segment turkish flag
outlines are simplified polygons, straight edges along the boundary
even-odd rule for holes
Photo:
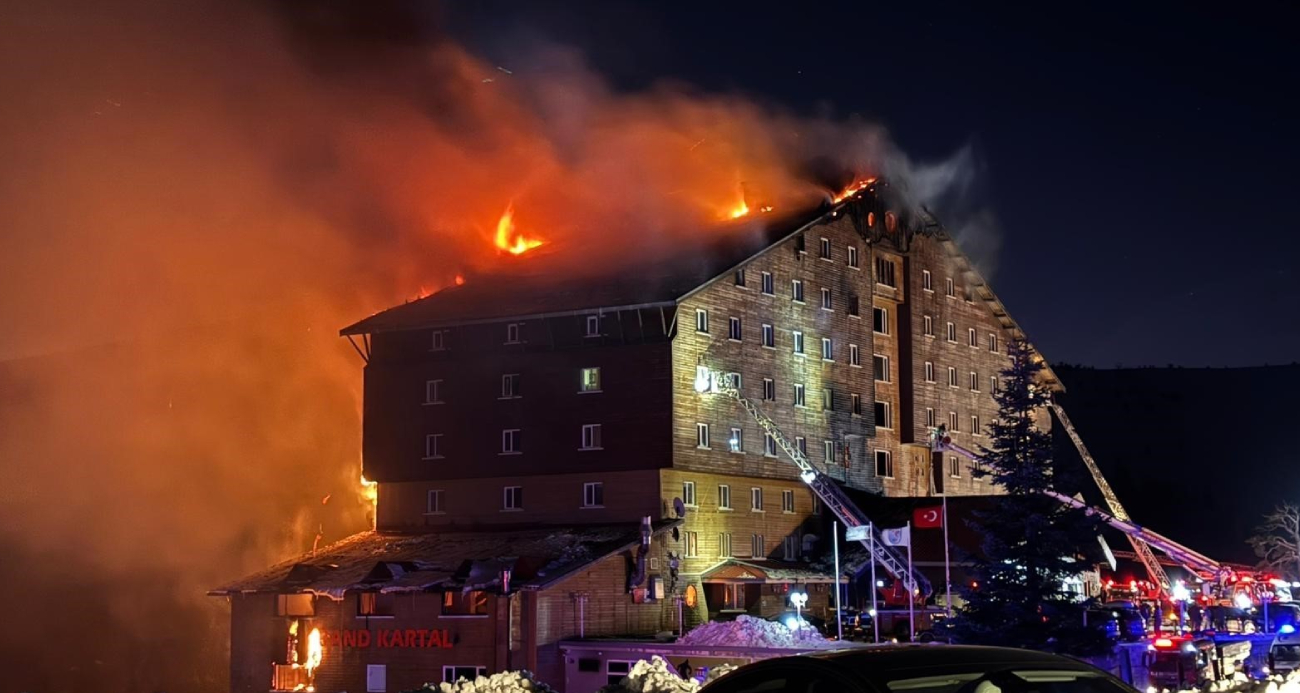
[[[935,506],[927,508],[916,508],[914,512],[913,525],[917,528],[939,528],[943,526],[942,506]]]

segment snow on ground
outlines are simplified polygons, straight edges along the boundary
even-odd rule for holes
[[[531,672],[525,670],[503,672],[487,676],[480,676],[472,680],[462,678],[453,683],[428,684],[414,693],[436,692],[441,693],[555,693],[554,689],[533,679]]]
[[[678,644],[746,647],[764,647],[798,649],[826,649],[844,647],[844,642],[827,640],[813,627],[791,629],[781,623],[742,615],[733,621],[704,623],[696,627],[677,640]]]
[[[1278,676],[1272,676],[1263,680],[1252,680],[1239,674],[1231,680],[1220,681],[1212,683],[1204,690],[1213,693],[1300,693],[1300,672],[1293,672],[1286,677]],[[1195,689],[1179,690],[1179,693],[1205,693],[1204,691]]]
[[[612,684],[600,689],[600,693],[695,693],[703,684],[693,679],[682,679],[669,662],[656,655],[650,660],[641,660],[634,665],[629,674],[619,684]],[[711,668],[704,683],[708,683],[718,677],[737,668],[729,665]]]

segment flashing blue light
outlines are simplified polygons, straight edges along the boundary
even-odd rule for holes
[[[1296,630],[1294,625],[1290,624],[1285,624],[1280,626],[1278,630],[1279,634],[1290,634],[1295,633]]]

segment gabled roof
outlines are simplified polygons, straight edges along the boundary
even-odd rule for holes
[[[642,528],[634,522],[613,525],[550,527],[523,530],[459,531],[412,534],[393,534],[371,531],[358,533],[320,550],[277,565],[209,591],[210,597],[254,593],[312,593],[339,599],[348,591],[413,592],[499,588],[501,570],[511,570],[511,589],[540,589],[600,560],[640,544]],[[652,531],[657,534],[682,522],[678,520],[654,522]]]

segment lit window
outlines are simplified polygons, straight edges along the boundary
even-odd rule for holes
[[[519,454],[521,451],[521,429],[507,429],[502,431],[502,445],[501,454]]]
[[[827,238],[822,237],[820,240],[820,257],[823,259],[831,259],[831,241]]]
[[[792,332],[793,350],[794,354],[804,354],[804,348],[803,333],[796,331]]]
[[[506,339],[506,344],[515,344],[520,342],[521,323],[509,323],[506,327],[507,334]]]
[[[893,429],[892,414],[892,408],[889,402],[876,401],[874,412],[876,421],[874,422],[878,428]]]
[[[710,448],[710,437],[709,424],[705,423],[697,423],[697,448],[706,449]]]
[[[508,486],[503,488],[503,510],[523,510],[523,491],[521,486]]]
[[[955,286],[953,278],[949,277],[945,279],[945,292],[948,297],[955,297]]]
[[[729,338],[733,340],[740,341],[742,338],[742,326],[740,317],[729,317]]]
[[[998,340],[997,335],[993,333],[988,333],[988,349],[990,352],[997,353],[998,351]]]
[[[861,395],[857,393],[851,393],[851,414],[857,416],[861,416],[862,412],[861,403]]]
[[[800,407],[805,406],[805,386],[802,384],[795,384],[793,387],[793,404]]]
[[[950,477],[955,478],[961,478],[961,467],[959,458],[955,456],[949,456],[948,461],[948,472]]]
[[[443,380],[439,379],[435,380],[430,380],[426,381],[426,398],[424,404],[428,405],[437,404],[442,404],[441,392]]]
[[[765,434],[764,439],[764,454],[768,456],[775,457],[777,454],[777,443],[774,437],[769,434]]]
[[[774,326],[769,324],[764,324],[762,327],[762,347],[774,348]]]
[[[738,453],[743,452],[743,429],[736,427],[732,427],[730,430],[730,436],[728,440],[729,448],[731,452]]]
[[[773,275],[768,272],[761,272],[761,292],[768,295],[774,295],[774,286]]]
[[[887,335],[889,332],[889,324],[887,311],[883,308],[873,308],[873,328],[874,332]]]
[[[973,371],[969,373],[969,388],[971,391],[978,392],[979,390],[978,373]]]
[[[928,361],[924,363],[924,378],[926,382],[934,382],[934,364]]]
[[[596,337],[600,336],[600,316],[596,315],[586,316],[586,324],[585,337]]]
[[[745,287],[745,270],[742,268],[735,270],[734,276],[734,280],[735,286],[741,287]]]
[[[934,322],[932,316],[926,315],[923,318],[923,334],[931,337],[935,336],[934,327]]]
[[[686,506],[693,507],[697,506],[696,499],[696,486],[694,481],[683,481],[683,502]]]
[[[442,351],[448,349],[449,335],[449,330],[435,330],[432,332],[431,351]]]
[[[894,472],[891,453],[886,450],[876,450],[874,454],[875,458],[875,472],[878,477],[887,478],[893,478]]]
[[[473,590],[466,592],[458,590],[450,590],[443,593],[441,615],[488,615],[488,598],[486,592],[479,590]]]
[[[441,514],[445,512],[443,502],[444,494],[444,490],[429,490],[427,494],[426,514]]]
[[[959,426],[959,420],[956,412],[949,412],[949,421],[947,431],[951,433],[960,431]]]
[[[762,488],[754,487],[751,490],[751,510],[757,512],[763,511],[763,493]]]
[[[932,408],[926,408],[926,426],[929,428],[933,428],[937,427],[935,410]]]
[[[822,358],[828,361],[833,360],[833,342],[831,338],[822,338]]]
[[[774,380],[770,378],[763,378],[763,392],[762,399],[766,401],[775,401],[775,389]]]
[[[581,430],[581,450],[597,450],[602,449],[602,424],[584,424]]]
[[[971,347],[978,347],[977,332],[975,328],[968,328],[968,345]]]
[[[696,309],[696,331],[702,333],[708,333],[709,329],[708,320],[708,313],[706,309]]]
[[[858,247],[850,245],[847,248],[848,261],[847,262],[848,266],[852,268],[859,268],[858,251]]]
[[[876,268],[876,283],[890,287],[896,287],[895,276],[895,266],[891,259],[883,257],[877,257],[875,262]]]
[[[795,508],[794,503],[794,491],[790,489],[782,490],[782,512],[787,513],[793,513]]]
[[[517,398],[521,396],[520,387],[521,383],[520,374],[503,374],[501,381],[501,393],[500,398],[504,399]]]
[[[582,507],[589,508],[596,508],[604,506],[603,497],[603,482],[586,482],[583,486],[583,503]]]
[[[890,366],[888,357],[881,355],[873,355],[873,361],[874,379],[879,382],[890,382]]]
[[[426,447],[424,459],[428,460],[435,459],[441,459],[444,457],[442,449],[442,444],[443,434],[428,434],[426,437]]]
[[[821,308],[827,310],[832,310],[832,301],[831,290],[828,288],[821,288]]]
[[[922,287],[924,291],[931,292],[933,291],[932,282],[932,273],[928,270],[922,270]]]
[[[718,505],[719,509],[731,509],[731,491],[729,485],[718,485]]]
[[[804,297],[803,284],[802,280],[793,279],[791,284],[792,290],[792,300],[796,302],[804,302]]]
[[[951,387],[958,387],[957,373],[955,367],[948,367],[948,385]]]
[[[946,335],[947,341],[954,343],[957,341],[957,336],[956,327],[953,322],[947,322],[947,328]]]
[[[851,344],[849,346],[850,365],[853,366],[860,367],[861,365],[859,345]]]
[[[581,368],[580,389],[581,392],[601,392],[601,373],[599,367]]]

